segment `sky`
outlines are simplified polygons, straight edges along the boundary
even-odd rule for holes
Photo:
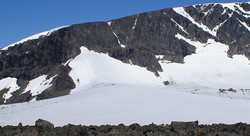
[[[177,7],[190,5],[197,4],[208,3],[212,3],[216,2],[218,3],[241,2],[246,2],[250,0],[143,0],[78,0],[0,0],[0,49],[10,44],[32,35],[41,32],[49,30],[61,26],[74,24],[87,22],[102,21],[106,21],[140,13],[172,7]]]

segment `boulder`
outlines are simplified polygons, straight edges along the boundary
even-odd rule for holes
[[[46,128],[53,129],[54,127],[54,125],[50,122],[42,119],[38,119],[35,123],[36,128],[37,127]]]

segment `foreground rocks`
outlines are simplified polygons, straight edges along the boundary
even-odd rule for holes
[[[159,125],[153,124],[141,126],[138,124],[134,124],[127,126],[121,124],[116,126],[112,125],[93,126],[71,125],[71,124],[61,127],[56,127],[51,123],[47,121],[40,119],[36,121],[36,126],[22,126],[21,122],[18,126],[10,126],[0,127],[0,135],[3,136],[119,136],[144,136],[142,135],[149,136],[250,136],[250,125],[243,123],[239,123],[231,125],[220,124],[206,125],[198,125],[198,121],[192,122],[173,122],[169,125]]]

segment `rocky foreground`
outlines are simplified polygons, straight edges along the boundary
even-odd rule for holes
[[[141,126],[138,124],[134,124],[127,126],[120,124],[116,126],[114,125],[91,126],[75,125],[69,124],[65,126],[61,127],[56,127],[51,123],[47,121],[40,119],[36,121],[35,126],[23,126],[21,123],[17,126],[8,126],[0,127],[0,136],[107,136],[143,136],[141,135],[150,136],[208,136],[250,136],[250,125],[243,123],[239,123],[231,125],[222,124],[202,125],[198,125],[198,121],[192,122],[173,122],[169,125],[163,125],[165,124],[159,125],[153,124]]]

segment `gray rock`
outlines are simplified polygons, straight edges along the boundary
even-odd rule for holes
[[[52,124],[47,121],[41,120],[37,120],[35,126],[8,126],[0,127],[0,135],[3,136],[59,136],[57,135],[64,136],[89,136],[87,135],[104,136],[116,135],[123,136],[132,136],[130,135],[139,136],[157,136],[161,135],[172,136],[214,136],[218,135],[227,136],[250,136],[250,124],[240,123],[229,125],[222,124],[204,125],[198,125],[198,121],[192,122],[172,122],[171,125],[159,125],[153,124],[141,126],[138,124],[133,124],[129,126],[121,125],[116,126],[114,125],[89,126],[75,125],[69,124],[65,126],[61,127],[56,127],[54,128]]]
[[[170,84],[169,81],[164,81],[165,82],[163,82],[165,86],[166,84],[166,86]]]
[[[35,126],[38,127],[44,128],[53,129],[54,127],[54,125],[48,121],[41,119],[39,119],[35,122]]]
[[[179,129],[181,128],[185,129],[190,128],[194,128],[198,126],[198,121],[192,122],[184,122],[175,121],[171,122],[171,127]]]

